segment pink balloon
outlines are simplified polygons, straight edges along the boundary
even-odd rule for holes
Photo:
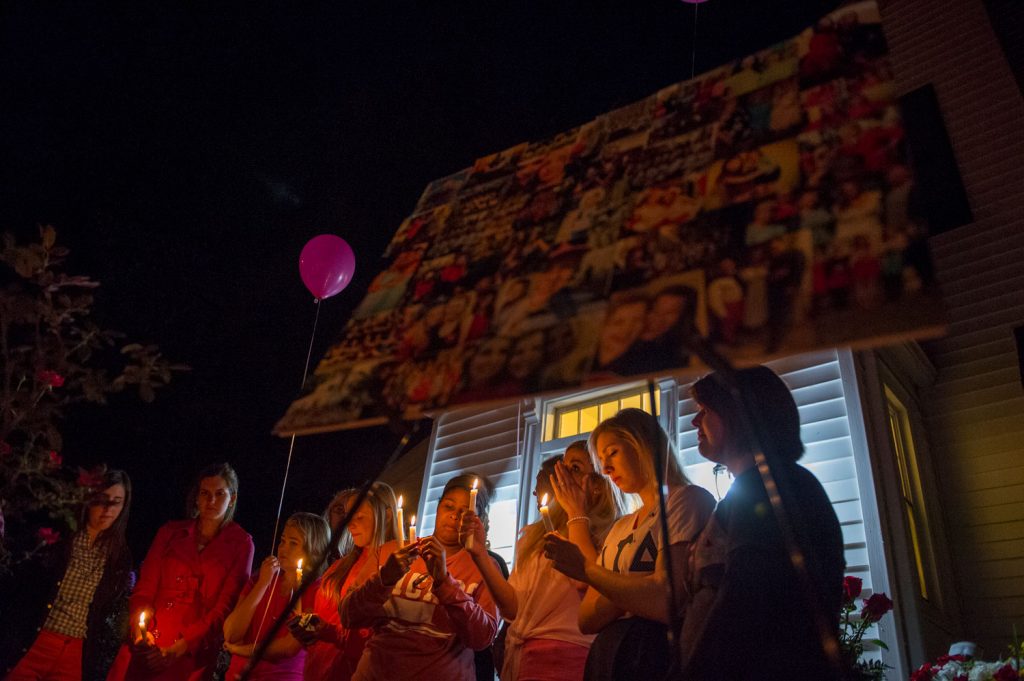
[[[343,238],[329,234],[322,234],[311,239],[304,247],[300,255],[299,268],[302,281],[312,294],[319,299],[325,299],[340,293],[351,281],[355,271],[355,256],[349,244]]]

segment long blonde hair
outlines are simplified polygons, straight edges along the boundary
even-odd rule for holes
[[[384,543],[398,539],[399,533],[397,521],[395,494],[387,483],[377,481],[372,485],[366,497],[372,511],[374,522],[373,534],[367,548],[356,547],[347,528],[342,531],[334,543],[340,554],[340,558],[331,565],[321,582],[320,590],[335,603],[339,602],[341,589],[353,566],[365,550],[371,550],[376,554]],[[337,502],[345,503],[358,497],[360,491],[354,487],[337,492],[325,513],[329,516],[329,508]]]
[[[308,568],[303,571],[303,581],[315,580],[320,577],[324,568],[323,559],[328,549],[330,538],[330,530],[327,522],[317,515],[305,512],[298,512],[289,517],[285,524],[285,527],[291,526],[303,535],[303,552],[306,556]],[[319,570],[313,570],[314,566],[319,566]]]
[[[615,416],[604,420],[590,433],[588,447],[595,470],[602,471],[597,449],[598,438],[603,434],[612,434],[630,444],[638,454],[638,464],[650,483],[656,485],[657,477],[655,473],[655,452],[659,451],[664,458],[665,472],[664,481],[667,486],[684,486],[690,484],[678,460],[675,449],[656,417],[640,409],[634,408],[621,409]]]
[[[588,518],[591,536],[596,545],[600,545],[613,523],[624,514],[625,507],[621,492],[608,478],[598,473],[590,473],[589,482],[596,486],[597,493],[595,501],[586,512]],[[546,529],[542,520],[523,527],[519,540],[517,561],[526,561],[538,552],[542,544]],[[550,518],[556,530],[567,536],[567,515],[555,499],[548,504]],[[541,472],[553,476],[556,463],[562,460],[564,456],[554,456],[541,463]],[[587,445],[585,440],[579,440],[567,446],[565,453],[577,448],[586,453]]]

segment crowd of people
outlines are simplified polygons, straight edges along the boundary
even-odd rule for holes
[[[375,482],[364,498],[355,488],[338,492],[322,515],[300,512],[286,519],[275,554],[262,559],[253,572],[254,541],[233,519],[239,502],[239,480],[228,463],[200,470],[186,500],[190,518],[170,521],[158,530],[133,584],[133,563],[124,537],[132,498],[129,476],[110,470],[83,510],[79,530],[51,555],[51,601],[21,624],[32,626],[23,656],[5,677],[9,681],[56,679],[131,681],[235,680],[249,666],[251,679],[388,681],[407,679],[457,680],[550,681],[622,679],[841,679],[830,653],[839,622],[844,564],[842,531],[827,496],[814,476],[796,463],[803,452],[797,407],[786,385],[765,366],[736,371],[728,383],[714,373],[692,385],[699,452],[736,477],[722,501],[688,481],[658,420],[639,409],[623,409],[559,456],[543,462],[534,485],[541,519],[521,529],[512,572],[488,548],[489,506],[493,488],[483,475],[464,470],[448,480],[437,503],[433,534],[406,538],[392,489]],[[309,586],[283,626],[266,642],[299,586]]]

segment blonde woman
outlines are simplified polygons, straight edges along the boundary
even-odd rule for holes
[[[292,515],[285,524],[276,553],[264,560],[258,572],[243,589],[239,601],[224,623],[224,648],[233,655],[225,678],[234,681],[245,668],[256,646],[269,632],[274,622],[287,607],[295,590],[304,582],[317,580],[320,575],[314,569],[322,560],[328,549],[330,530],[323,518],[314,514],[300,512]],[[283,626],[277,632],[249,678],[255,680],[301,681],[305,655],[300,642]],[[314,588],[304,594],[301,606],[303,611],[312,611]]]
[[[474,536],[473,548],[467,548],[495,598],[502,616],[511,623],[507,633],[502,679],[509,681],[571,681],[582,679],[585,661],[593,636],[582,633],[577,624],[582,592],[581,585],[554,570],[550,560],[541,555],[546,527],[541,521],[523,527],[517,548],[517,563],[507,582],[486,551],[483,524],[475,514],[467,512],[462,517],[461,534]],[[571,540],[588,560],[594,560],[604,535],[621,513],[620,496],[606,478],[595,474],[585,440],[569,445],[563,457],[554,457],[544,462],[537,476],[535,494],[539,504],[547,494],[549,515],[556,530]]]
[[[547,534],[544,551],[559,572],[589,586],[579,611],[580,632],[597,635],[588,656],[584,678],[590,681],[621,678],[663,678],[670,658],[664,626],[669,622],[670,606],[681,610],[686,604],[687,567],[692,546],[714,510],[715,500],[706,490],[688,483],[665,433],[654,417],[639,409],[626,409],[599,424],[588,440],[589,451],[602,471],[624,493],[639,495],[642,505],[637,511],[618,520],[608,532],[596,562],[590,561],[578,547],[554,534]],[[655,463],[659,458],[665,462],[666,518],[661,518]],[[677,603],[670,604],[666,552],[670,550]],[[669,546],[663,546],[661,522],[667,522]]]
[[[376,482],[371,488],[366,498],[354,512],[347,527],[332,537],[331,547],[340,557],[327,569],[316,592],[312,611],[316,615],[305,629],[293,625],[293,633],[307,648],[303,678],[309,681],[348,681],[353,675],[371,631],[367,628],[347,629],[341,626],[339,610],[340,603],[351,589],[360,586],[379,571],[382,556],[397,550],[399,532],[395,510],[396,503],[393,491],[386,483]],[[332,500],[325,515],[335,531],[346,515],[351,512],[359,495],[359,489],[342,490]]]

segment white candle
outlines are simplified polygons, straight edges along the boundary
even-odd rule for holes
[[[141,640],[145,643],[147,631],[147,624],[146,611],[141,611],[139,617],[139,627]]]
[[[474,479],[473,485],[470,491],[470,497],[469,504],[470,508],[475,515],[477,512],[478,479]],[[474,537],[471,533],[466,540],[465,547],[470,550],[474,544]]]
[[[296,567],[296,578],[297,584],[301,585],[303,577],[303,559],[299,558],[297,562]]]
[[[403,497],[400,495],[398,499],[396,508],[397,514],[397,521],[400,537],[399,535],[400,546],[404,546],[406,543],[406,538],[404,522]]]
[[[413,515],[410,522],[408,534],[408,543],[411,544],[415,543],[417,541],[416,530],[416,517],[417,516]]]
[[[545,493],[542,498],[540,508],[541,517],[547,532],[554,532],[555,530],[552,522],[547,504],[548,500],[548,495]]]

